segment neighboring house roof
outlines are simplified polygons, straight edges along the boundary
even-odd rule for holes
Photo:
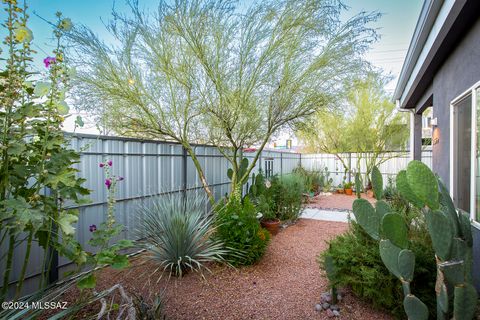
[[[434,76],[437,71],[462,38],[465,33],[479,17],[480,0],[425,0],[405,59],[393,97],[401,109],[414,108],[419,100],[430,86]]]

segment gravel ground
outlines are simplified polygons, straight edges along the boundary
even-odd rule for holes
[[[338,194],[335,193],[330,195],[321,195],[317,196],[308,202],[307,207],[311,208],[315,208],[327,210],[346,211],[351,211],[354,200],[357,198],[356,195],[352,195]],[[366,195],[363,193],[361,193],[362,198],[366,199],[373,204],[375,201],[375,199]]]
[[[100,287],[107,287],[119,282],[129,291],[145,297],[164,290],[165,309],[168,319],[328,319],[326,312],[316,312],[314,306],[319,302],[321,293],[327,291],[327,280],[318,267],[316,257],[320,251],[325,249],[327,240],[347,230],[348,225],[344,223],[301,219],[296,223],[281,231],[272,241],[264,257],[257,265],[236,269],[220,266],[212,266],[212,274],[206,273],[204,278],[197,274],[189,274],[180,279],[176,279],[164,277],[157,282],[158,276],[148,276],[156,269],[155,264],[149,262],[143,263],[144,256],[137,257],[133,263],[133,267],[127,271],[120,272],[109,269],[102,271],[99,281]],[[340,319],[392,319],[384,313],[374,309],[369,305],[359,300],[347,291],[344,299],[339,305],[341,309]]]

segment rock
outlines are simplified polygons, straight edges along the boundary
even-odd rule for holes
[[[330,310],[329,308],[327,311],[327,316],[330,318],[335,317],[334,311]]]
[[[336,305],[332,304],[331,306],[330,304],[330,309],[333,310],[339,310],[339,307]]]
[[[335,317],[339,317],[340,316],[340,312],[337,310],[333,310],[332,313],[333,313]]]
[[[325,301],[322,305],[322,307],[325,311],[326,310],[330,308],[330,304],[326,302]]]
[[[339,294],[341,293],[337,294],[337,299],[338,301],[342,301],[343,298],[341,294]]]
[[[315,307],[316,312],[317,311],[321,311],[322,309],[322,305],[320,304],[316,304]]]
[[[322,293],[321,296],[321,302],[331,302],[332,298],[331,294],[326,292],[324,293]]]

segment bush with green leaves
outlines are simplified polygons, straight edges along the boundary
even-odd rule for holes
[[[330,191],[334,179],[330,178],[330,174],[327,167],[317,171],[313,170],[311,171],[307,170],[301,166],[295,168],[292,172],[293,174],[301,176],[304,180],[305,186],[305,192],[313,193],[317,193],[322,191],[326,192]]]
[[[390,313],[396,318],[405,319],[405,315],[402,302],[403,298],[402,287],[397,278],[391,274],[382,262],[378,248],[378,241],[373,240],[357,223],[351,220],[349,231],[344,234],[338,236],[329,242],[329,248],[320,254],[318,261],[321,267],[324,268],[324,261],[327,256],[332,257],[336,271],[335,286],[349,287],[355,295],[369,302],[376,308],[382,309]],[[435,307],[435,299],[433,293],[435,289],[435,276],[436,270],[433,249],[424,228],[414,232],[415,239],[412,243],[412,248],[416,256],[415,278],[419,280],[413,284],[412,288],[422,300],[430,307]],[[435,314],[434,308],[430,308],[433,318]]]
[[[264,254],[270,239],[270,235],[268,231],[262,228],[257,218],[257,210],[254,205],[247,195],[242,202],[236,198],[230,198],[226,204],[217,206],[217,236],[231,251],[227,258],[232,265],[249,265],[258,261]]]
[[[180,277],[185,273],[189,271],[203,272],[204,269],[208,271],[207,262],[224,262],[229,253],[221,240],[213,237],[216,230],[213,214],[205,212],[206,205],[205,198],[196,193],[184,195],[177,193],[153,199],[151,205],[143,205],[138,212],[139,220],[138,234],[141,239],[140,243],[142,247],[146,249],[153,261],[159,264],[161,271]]]
[[[301,175],[295,174],[289,174],[278,177],[274,177],[268,192],[272,194],[274,205],[274,209],[279,219],[284,221],[287,220],[297,220],[303,207],[303,195],[305,191],[305,184],[304,179]]]

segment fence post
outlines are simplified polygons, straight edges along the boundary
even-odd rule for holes
[[[184,198],[186,198],[187,186],[187,158],[188,156],[186,148],[182,146],[182,168],[183,178],[182,187],[182,191],[184,195]]]
[[[51,243],[46,249],[47,251],[47,257],[44,268],[48,270],[47,279],[47,284],[52,284],[57,282],[59,278],[58,273],[58,267],[59,261],[58,252]],[[57,234],[58,228],[57,224],[53,221],[51,222],[52,230],[52,234]],[[51,190],[45,187],[45,196],[49,196],[53,194]],[[58,200],[54,201],[58,204]]]
[[[353,153],[349,152],[349,164],[348,177],[348,181],[351,182],[351,164],[352,154]]]
[[[283,152],[280,152],[280,161],[281,159],[280,164],[280,174],[283,175]]]
[[[299,153],[299,166],[302,167],[302,155],[303,154]]]

